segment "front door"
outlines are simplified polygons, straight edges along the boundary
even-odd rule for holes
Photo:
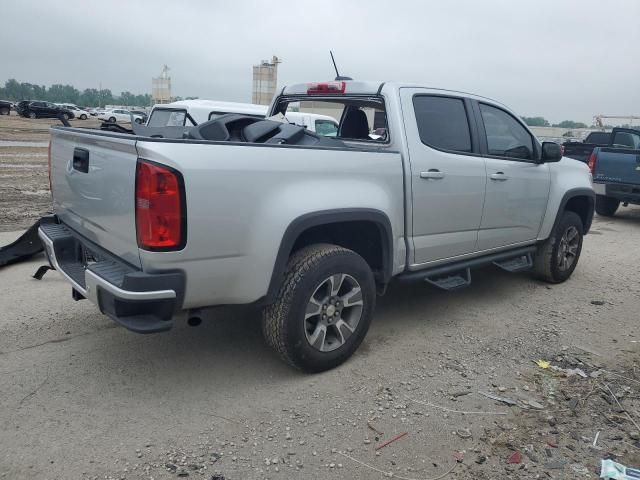
[[[548,165],[537,162],[538,154],[536,144],[530,132],[510,113],[496,106],[478,102],[475,109],[478,118],[481,148],[486,155],[487,183],[482,221],[478,235],[478,250],[487,250],[536,240],[546,210],[550,186],[550,175]]]
[[[401,97],[410,161],[411,211],[410,224],[413,247],[413,266],[476,252],[477,237],[481,219],[486,180],[485,161],[479,154],[479,146],[470,100],[461,97],[445,95],[432,90],[416,88],[402,88]]]

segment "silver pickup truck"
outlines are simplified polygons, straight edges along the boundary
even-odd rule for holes
[[[593,216],[594,196],[590,172],[586,164],[562,157],[556,143],[539,143],[518,116],[496,101],[465,93],[397,83],[338,81],[294,85],[282,89],[272,101],[269,115],[281,121],[229,114],[198,125],[159,127],[132,125],[133,131],[52,127],[50,151],[50,177],[55,216],[42,224],[39,233],[52,266],[71,283],[74,299],[90,299],[105,314],[131,330],[144,333],[164,331],[180,320],[196,325],[205,308],[218,305],[251,304],[260,305],[266,341],[291,365],[312,373],[340,365],[359,347],[370,325],[376,302],[391,280],[425,282],[449,291],[470,284],[470,269],[492,263],[507,271],[531,269],[536,277],[553,284],[567,280],[575,268]],[[322,137],[301,127],[285,123],[287,111],[310,112],[334,117],[340,125],[336,136]]]

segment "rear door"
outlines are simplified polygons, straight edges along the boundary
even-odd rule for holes
[[[469,100],[462,97],[437,94],[427,89],[413,88],[401,88],[401,100],[411,167],[412,229],[412,238],[414,254],[413,264],[422,264],[476,252],[477,237],[481,219],[486,180],[485,161],[480,155],[474,119]]]
[[[507,111],[495,105],[473,101],[479,127],[481,148],[486,160],[487,178],[486,193],[481,225],[478,234],[478,250],[486,250],[536,240],[548,201],[550,185],[550,175],[548,165],[538,163],[538,145],[533,136],[520,120]]]
[[[51,159],[51,178],[54,203],[54,211],[62,221],[77,232],[137,267],[140,263],[137,246],[135,219],[135,185],[137,158],[136,143],[135,137],[122,134],[81,133],[77,130],[64,130],[53,128],[52,132]]]

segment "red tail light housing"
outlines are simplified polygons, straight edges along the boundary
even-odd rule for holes
[[[312,83],[308,84],[307,94],[341,94],[345,93],[346,87],[346,81],[333,81],[331,82],[320,82]]]
[[[51,180],[52,170],[51,172],[52,167],[51,150],[51,141],[49,141],[48,150],[48,172],[49,186],[51,193],[52,191],[52,184]]]
[[[596,166],[597,162],[597,155],[595,151],[592,151],[592,152],[589,157],[588,161],[588,165],[592,175],[596,174],[595,173]]]
[[[181,250],[186,243],[186,207],[183,177],[177,170],[145,160],[138,159],[136,171],[135,204],[137,241],[139,247],[146,250],[158,251]]]

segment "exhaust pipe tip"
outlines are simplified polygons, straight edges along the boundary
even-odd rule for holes
[[[191,316],[193,317],[189,317],[187,321],[187,324],[192,327],[196,327],[200,325],[202,323],[202,319],[200,317],[196,316]]]

